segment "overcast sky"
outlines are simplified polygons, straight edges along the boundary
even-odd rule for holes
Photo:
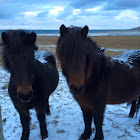
[[[67,26],[74,25],[83,27],[84,25],[88,25],[90,29],[127,29],[140,26],[140,0],[0,0],[0,29],[59,29],[59,28],[61,24],[65,24]]]

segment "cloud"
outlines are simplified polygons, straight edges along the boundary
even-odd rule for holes
[[[93,7],[98,6],[103,3],[107,1],[105,0],[74,0],[76,1],[71,1],[70,5],[71,7],[81,9],[85,9]]]
[[[49,11],[41,11],[37,16],[37,18],[41,19],[47,17],[49,13]]]
[[[122,11],[118,16],[114,17],[119,20],[121,19],[126,20],[131,20],[133,19],[136,20],[140,18],[138,17],[136,11],[130,10],[124,10],[126,11]]]
[[[61,24],[63,23],[69,26],[70,25],[84,26],[84,25],[88,24],[90,28],[126,28],[130,27],[129,28],[136,26],[140,23],[140,0],[30,0],[26,1],[20,0],[0,0],[0,28],[34,28],[38,29],[42,28],[46,29],[47,28],[58,29]]]
[[[104,8],[104,10],[121,10],[132,9],[136,9],[140,7],[140,0],[110,0],[110,2],[109,0],[107,4]]]
[[[63,20],[64,19],[68,18],[69,16],[73,15],[73,10],[75,10],[71,7],[68,7],[64,8],[62,12],[61,12],[57,15],[57,19]]]
[[[24,18],[28,18],[26,19],[30,18],[31,19],[36,17],[40,12],[41,11],[33,11],[35,12],[31,11],[27,11],[27,12],[20,13],[24,15]]]
[[[81,9],[74,9],[73,11],[73,15],[76,15],[80,13],[81,11]]]
[[[49,14],[56,16],[62,11],[64,11],[64,7],[59,6],[55,6],[54,9],[49,10]]]

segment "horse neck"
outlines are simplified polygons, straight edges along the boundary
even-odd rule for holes
[[[88,80],[92,79],[90,80],[94,81],[93,80],[96,82],[101,80],[99,79],[102,79],[105,75],[107,76],[109,71],[108,68],[109,57],[108,59],[104,54],[99,54],[101,55],[97,55],[96,60],[97,61],[93,61],[95,60],[94,56],[93,58],[91,58],[92,63],[91,61],[90,66],[92,66],[88,68],[87,77]]]

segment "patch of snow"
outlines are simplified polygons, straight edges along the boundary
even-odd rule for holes
[[[57,88],[51,95],[49,99],[50,108],[51,114],[50,116],[46,116],[46,120],[48,133],[48,137],[47,140],[78,140],[78,139],[83,132],[84,130],[84,125],[83,118],[81,110],[79,106],[69,91],[68,85],[67,85],[65,77],[63,76],[61,72],[59,72],[59,78],[60,76],[59,84]],[[103,129],[105,140],[139,140],[140,136],[140,126],[138,126],[138,118],[134,117],[135,118],[130,118],[128,117],[130,109],[130,107],[127,107],[127,104],[123,104],[119,105],[107,105],[104,118]],[[2,108],[2,112],[4,137],[5,140],[16,140],[20,139],[22,131],[19,115],[14,106],[8,95],[7,84],[8,86],[9,77],[10,75],[4,70],[0,66],[0,103]],[[30,131],[30,135],[29,140],[41,140],[40,133],[39,123],[36,116],[35,110],[30,110],[31,122]],[[92,134],[89,140],[93,140],[95,133],[95,127],[93,123],[92,126]],[[42,57],[42,54],[38,54],[38,58]]]
[[[131,69],[133,68],[133,64],[132,66],[133,62],[133,60],[135,57],[139,57],[140,59],[140,50],[129,50],[127,51],[126,51],[123,53],[115,57],[112,57],[112,61],[118,61],[118,62],[127,66]]]
[[[42,48],[46,47],[44,48],[51,47],[55,47],[56,49],[56,45],[38,45],[39,49],[40,48],[44,47]]]
[[[43,63],[47,63],[47,61],[45,60],[47,57],[52,55],[52,54],[46,51],[36,51],[35,54],[35,59],[37,59],[41,62]]]
[[[126,49],[106,49],[104,50],[110,51],[114,51],[115,52],[120,51],[124,52],[128,50]]]

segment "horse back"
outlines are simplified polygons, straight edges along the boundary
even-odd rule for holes
[[[51,62],[47,61],[46,63],[42,63],[37,60],[36,59],[35,70],[36,72],[34,82],[35,87],[36,89],[36,84],[39,85],[40,88],[43,89],[47,90],[50,93],[52,93],[56,88],[58,84],[59,78],[58,72],[56,66]]]
[[[109,76],[108,93],[107,104],[117,104],[124,103],[130,101],[131,101],[137,98],[140,92],[140,67],[135,65],[134,64],[131,68],[129,65],[126,65],[117,61],[116,61],[111,64],[110,65],[110,72]]]

